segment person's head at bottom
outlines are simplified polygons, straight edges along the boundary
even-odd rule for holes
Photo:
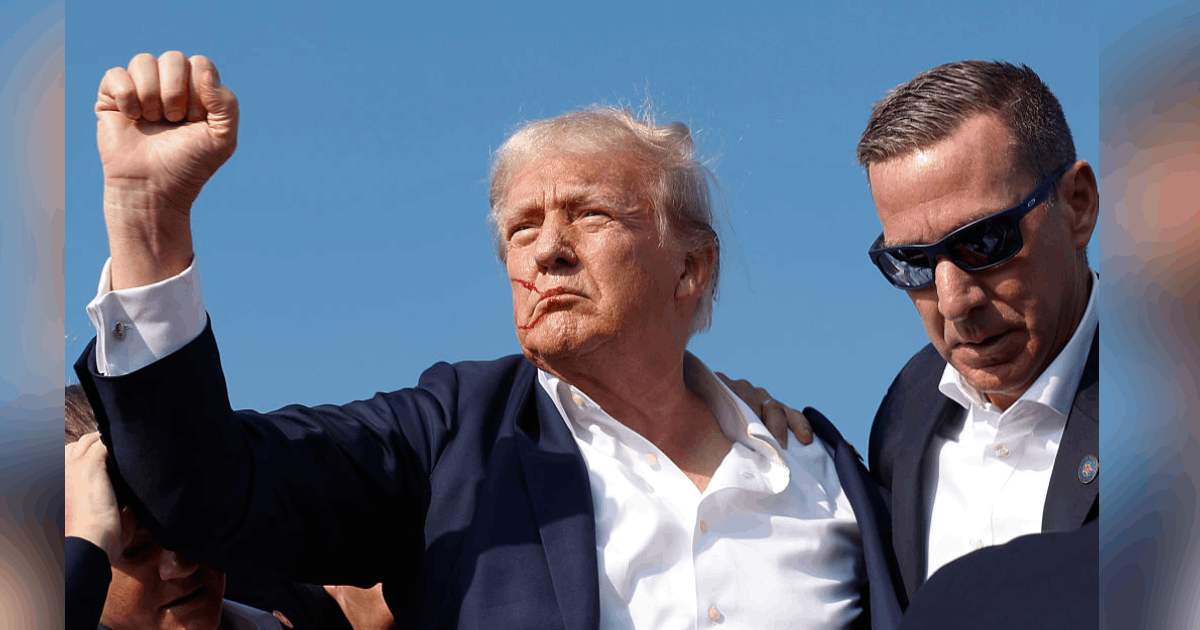
[[[220,622],[225,584],[225,574],[214,568],[196,563],[156,543],[148,530],[140,525],[131,509],[127,506],[120,508],[119,551],[111,550],[109,556],[112,576],[100,622],[113,630],[136,629],[175,629],[204,630],[217,628]],[[65,443],[86,442],[89,448],[99,448],[95,416],[79,386],[67,387],[65,398]],[[103,483],[110,483],[102,458],[93,470],[77,471],[92,477],[103,475]],[[89,497],[68,492],[68,499]],[[67,470],[67,479],[70,484],[73,471]],[[69,457],[67,467],[75,465]]]

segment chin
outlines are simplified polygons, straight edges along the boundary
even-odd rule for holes
[[[544,367],[546,363],[577,358],[587,354],[601,345],[607,337],[594,331],[581,329],[570,324],[574,323],[547,318],[539,323],[532,329],[519,334],[519,339],[524,355],[540,367]]]
[[[1014,362],[981,369],[962,368],[956,367],[963,376],[965,381],[982,394],[995,395],[1017,396],[1032,383],[1034,379],[1029,377],[1024,366]]]

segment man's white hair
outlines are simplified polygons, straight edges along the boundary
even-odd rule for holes
[[[643,191],[655,215],[661,244],[677,246],[686,251],[696,251],[710,246],[714,254],[713,269],[694,315],[690,333],[702,331],[710,325],[720,270],[720,243],[715,229],[709,184],[713,173],[697,159],[689,128],[680,121],[658,126],[649,112],[640,116],[625,108],[594,106],[585,109],[521,125],[496,151],[491,169],[490,214],[501,259],[505,257],[504,239],[500,231],[502,206],[512,179],[527,164],[554,152],[580,156],[619,155],[634,162],[645,175],[642,179]]]

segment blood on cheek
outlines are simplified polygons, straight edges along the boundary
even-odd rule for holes
[[[541,293],[534,285],[532,282],[527,281],[517,278],[511,278],[512,282],[528,290],[532,293],[540,295]],[[532,321],[526,324],[517,324],[517,328],[523,331],[527,331],[533,328],[541,319],[545,314],[544,312]],[[516,307],[514,302],[514,316]]]

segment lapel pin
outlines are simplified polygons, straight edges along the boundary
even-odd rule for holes
[[[1083,457],[1078,467],[1077,472],[1078,480],[1083,484],[1090,484],[1097,477],[1099,469],[1099,462],[1096,456],[1090,454]]]

